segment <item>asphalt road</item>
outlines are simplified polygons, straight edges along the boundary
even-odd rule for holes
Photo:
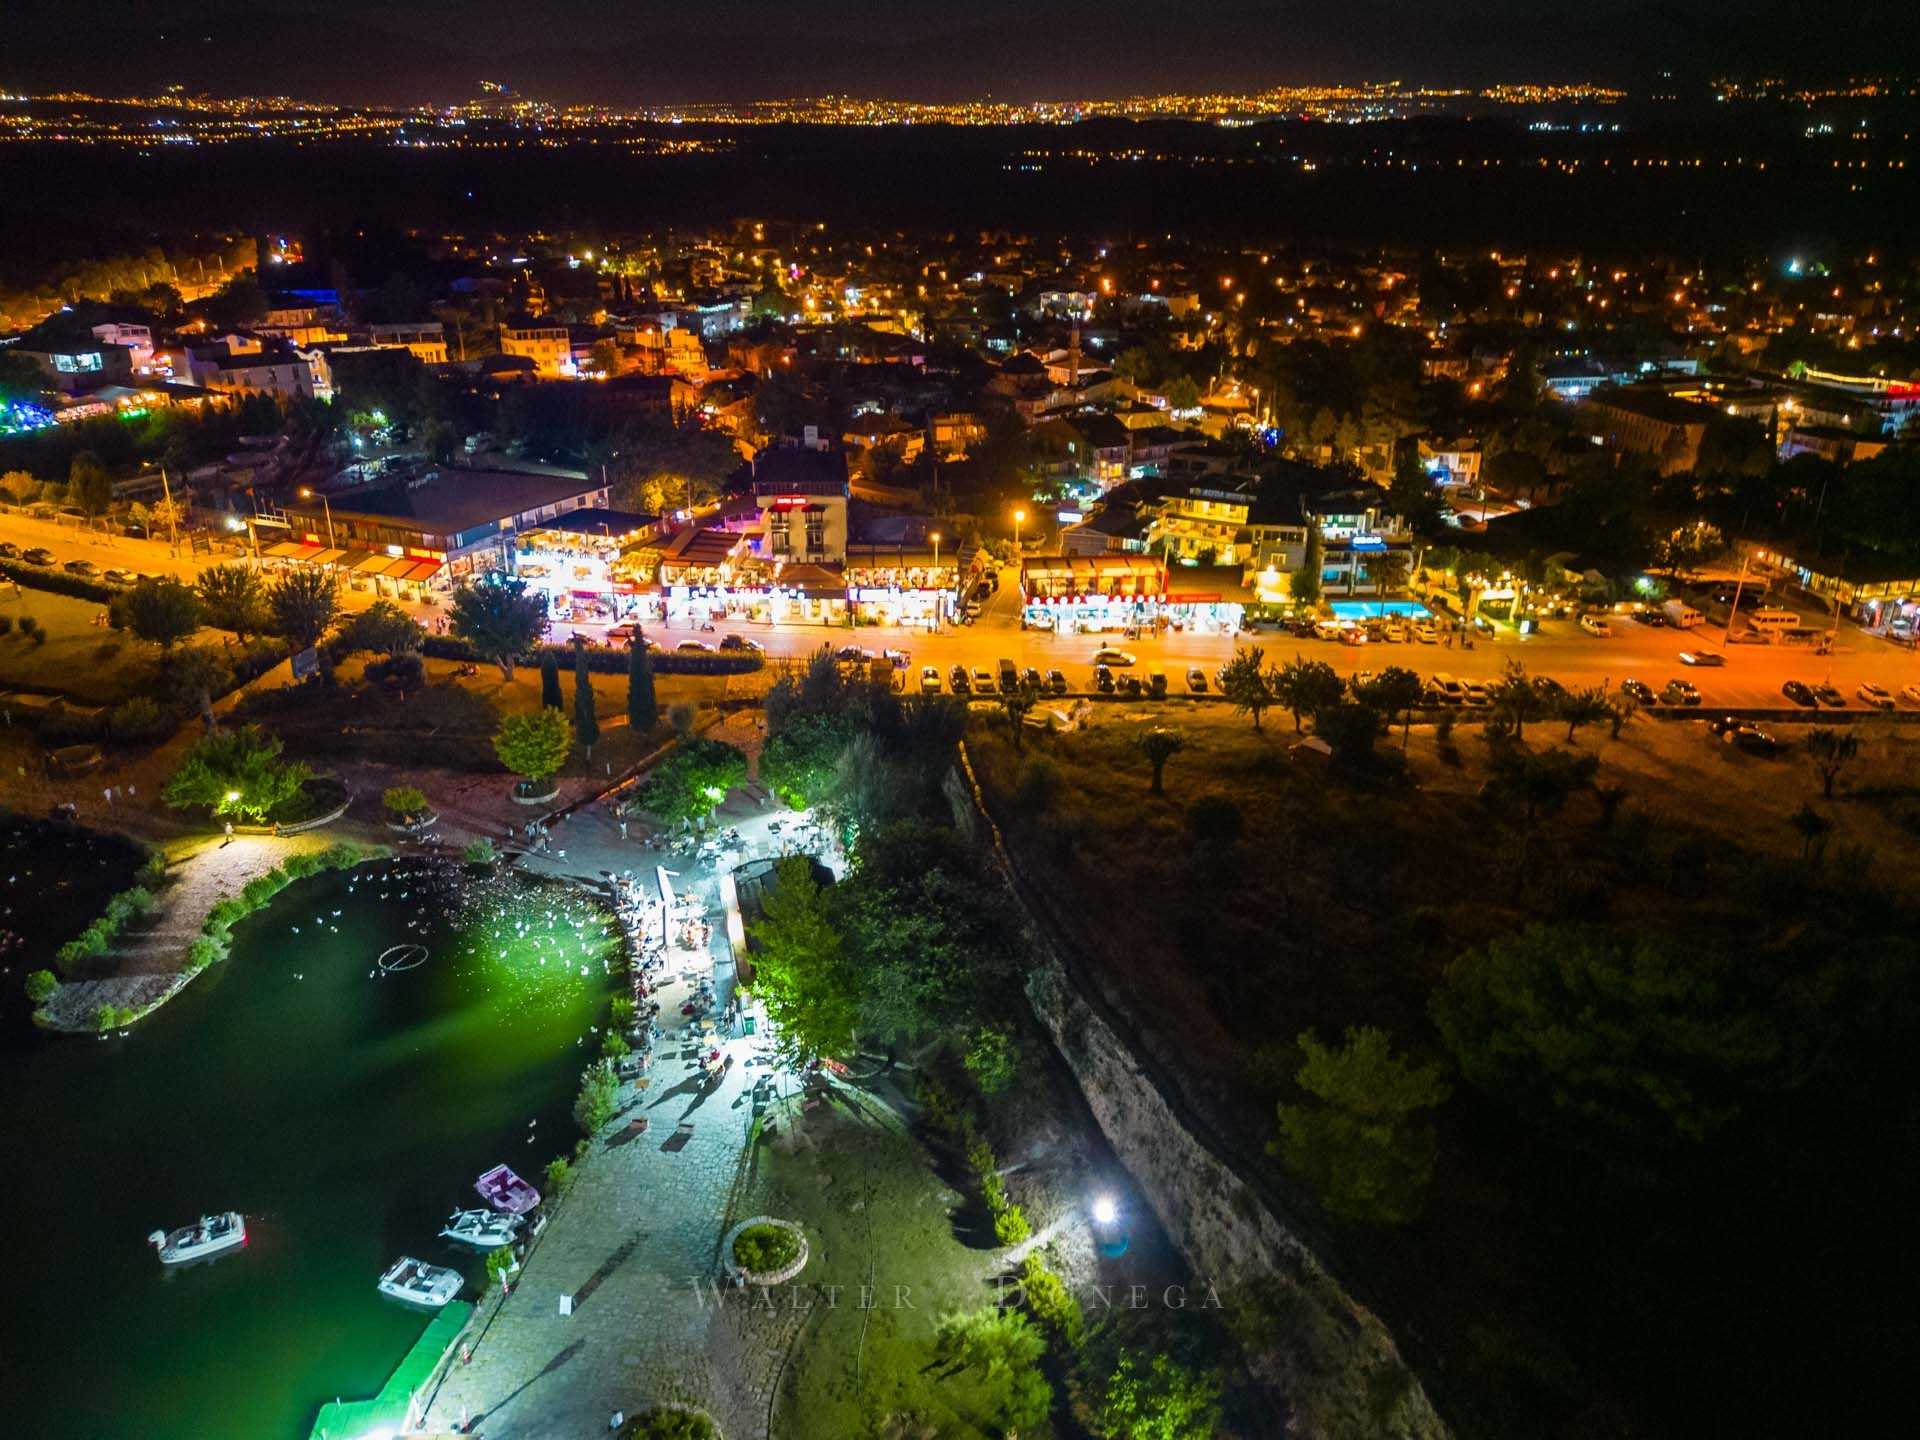
[[[804,658],[824,645],[908,650],[914,669],[909,688],[918,688],[918,667],[932,663],[944,674],[956,663],[994,668],[1003,656],[1021,667],[1062,670],[1075,690],[1091,688],[1094,653],[1107,644],[1137,656],[1136,673],[1164,670],[1174,691],[1183,689],[1185,671],[1198,666],[1211,678],[1237,645],[1258,644],[1274,662],[1299,653],[1327,661],[1343,674],[1401,665],[1429,676],[1438,670],[1465,679],[1495,680],[1513,660],[1572,689],[1638,679],[1658,690],[1672,677],[1688,678],[1700,689],[1706,708],[1782,708],[1781,684],[1792,677],[1814,684],[1830,680],[1860,709],[1855,690],[1862,681],[1876,681],[1898,697],[1903,686],[1920,683],[1920,653],[1842,623],[1831,656],[1801,646],[1725,645],[1723,631],[1712,625],[1685,632],[1616,618],[1611,638],[1590,637],[1571,621],[1545,621],[1537,634],[1522,637],[1506,631],[1469,649],[1418,643],[1346,645],[1264,630],[1233,636],[1173,633],[1134,640],[1020,629],[1018,588],[1009,580],[994,594],[977,622],[930,633],[923,629],[725,624],[708,633],[688,626],[649,626],[647,634],[669,648],[688,638],[714,643],[729,632],[756,639],[772,657]],[[0,539],[51,549],[61,561],[76,558],[190,580],[205,566],[237,557],[173,555],[164,542],[98,535],[8,512],[0,515]],[[1708,650],[1726,655],[1723,669],[1688,668],[1675,658],[1681,650]],[[554,633],[599,636],[602,626],[557,624]],[[344,591],[345,606],[359,609],[376,598],[367,591]],[[1899,709],[1920,709],[1902,698]],[[1828,623],[1810,614],[1809,624]]]

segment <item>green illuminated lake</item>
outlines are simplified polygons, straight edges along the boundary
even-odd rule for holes
[[[434,1238],[452,1208],[475,1204],[472,1178],[501,1161],[533,1179],[577,1138],[568,1113],[579,1073],[597,1050],[615,945],[604,913],[568,890],[426,868],[410,860],[304,881],[238,929],[234,954],[125,1039],[44,1038],[24,1024],[10,999],[0,1073],[7,1168],[4,1345],[0,1366],[8,1435],[26,1437],[142,1436],[142,1440],[300,1440],[321,1401],[372,1395],[424,1326],[426,1318],[375,1294],[378,1273],[403,1252],[466,1270],[472,1300],[482,1271],[474,1254]],[[197,1267],[163,1270],[145,1237],[225,1208],[241,1210],[250,1228],[246,1249]],[[391,946],[424,946],[418,967],[388,974],[376,962]]]

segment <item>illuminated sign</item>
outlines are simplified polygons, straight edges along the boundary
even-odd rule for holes
[[[781,496],[769,499],[767,508],[782,510],[806,509],[813,503],[811,497],[801,496]]]

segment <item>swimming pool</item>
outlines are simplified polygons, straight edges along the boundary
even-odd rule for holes
[[[1423,603],[1411,601],[1331,601],[1330,606],[1336,618],[1344,620],[1355,620],[1394,617],[1425,616],[1430,612]]]

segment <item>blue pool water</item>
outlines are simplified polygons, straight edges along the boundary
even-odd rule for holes
[[[1330,605],[1336,618],[1347,620],[1371,619],[1395,616],[1422,616],[1429,613],[1426,606],[1420,602],[1406,601],[1331,601]]]

